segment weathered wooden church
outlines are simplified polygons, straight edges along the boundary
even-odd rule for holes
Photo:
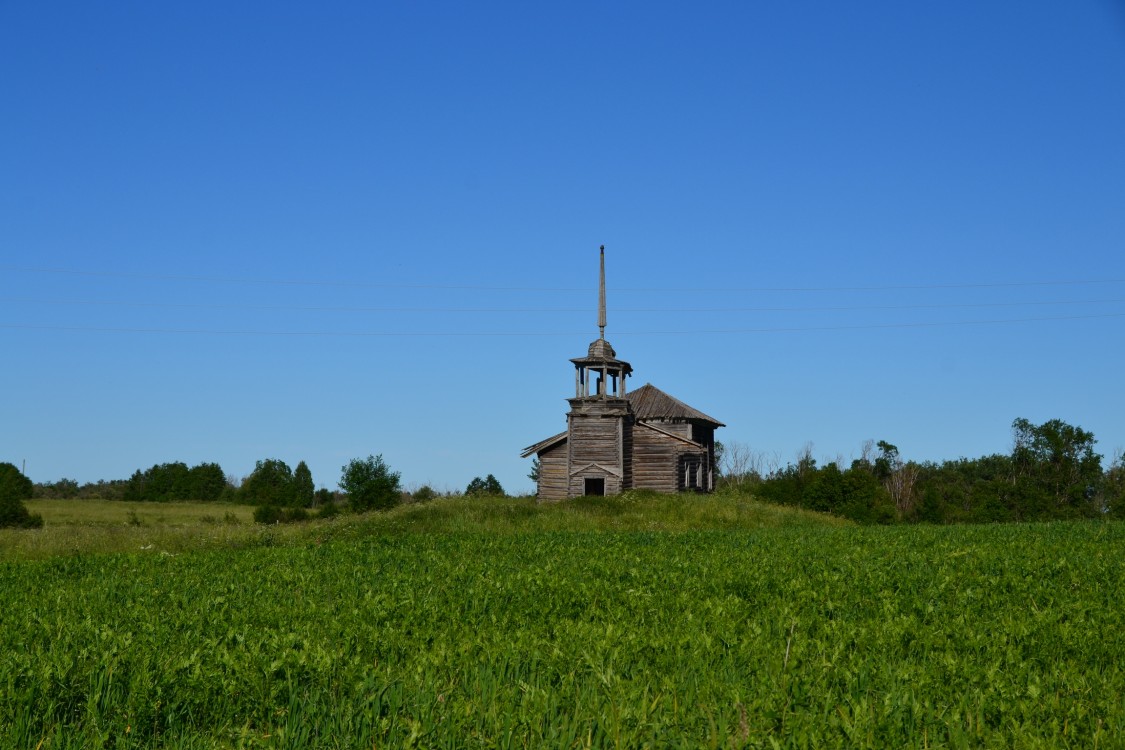
[[[633,488],[666,492],[689,491],[710,492],[715,487],[715,429],[725,425],[649,384],[628,392],[625,381],[632,373],[631,364],[617,358],[615,350],[606,339],[605,270],[604,245],[601,250],[598,318],[599,338],[589,345],[587,356],[570,360],[575,366],[575,397],[568,399],[567,430],[530,446],[521,453],[522,458],[536,455],[539,461],[538,492],[539,500],[558,500],[577,496],[615,494]]]

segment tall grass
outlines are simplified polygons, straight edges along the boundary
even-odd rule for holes
[[[39,500],[25,501],[30,510],[42,514],[45,522],[43,528],[26,531],[0,528],[0,560],[15,561],[100,553],[176,554],[196,549],[235,548],[256,545],[262,541],[264,530],[252,527],[253,507],[213,503],[152,503],[105,500]]]
[[[775,528],[789,526],[844,525],[848,522],[822,514],[760,503],[748,495],[735,494],[705,495],[694,494],[666,495],[644,491],[630,491],[618,496],[577,498],[563,502],[539,503],[533,498],[467,497],[442,498],[423,504],[401,506],[385,514],[372,514],[364,517],[361,524],[364,531],[375,533],[425,532],[430,533],[466,532],[481,533],[632,531],[656,531],[679,532],[698,530]]]
[[[713,529],[743,530],[797,526],[841,525],[847,522],[821,514],[760,503],[745,495],[664,495],[633,491],[617,497],[582,498],[560,503],[538,503],[532,498],[480,497],[451,497],[359,515],[344,514],[336,518],[281,526],[265,526],[252,524],[253,507],[212,503],[137,503],[90,500],[29,500],[29,508],[43,515],[46,525],[40,530],[0,530],[0,560],[42,559],[62,555],[109,553],[177,554],[198,549],[235,549],[305,543],[377,535],[397,535],[415,533],[526,533],[556,531],[663,531],[678,532]]]

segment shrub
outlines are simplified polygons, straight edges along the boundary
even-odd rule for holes
[[[381,456],[370,456],[366,459],[354,459],[342,468],[340,487],[347,493],[352,509],[358,512],[374,509],[388,509],[398,504],[401,500],[399,488],[401,474],[391,471]]]
[[[31,528],[40,528],[43,524],[42,516],[35,514],[30,514],[23,501],[32,498],[34,486],[30,479],[23,475],[17,467],[9,463],[0,463],[0,527]]]
[[[484,479],[477,477],[470,482],[465,491],[465,495],[470,496],[480,496],[484,495],[497,496],[503,496],[505,493],[500,483],[491,473]]]
[[[306,509],[301,507],[297,507],[295,508],[288,508],[283,511],[282,521],[287,523],[290,522],[301,522],[309,520],[310,515]]]
[[[294,507],[281,507],[274,505],[263,505],[257,507],[254,512],[254,519],[256,523],[267,524],[301,522],[309,520],[310,514],[304,508]]]
[[[275,505],[262,505],[255,508],[253,516],[255,522],[262,524],[272,524],[281,522],[282,513],[282,509]]]

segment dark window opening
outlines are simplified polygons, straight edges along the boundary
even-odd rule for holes
[[[584,494],[587,496],[605,496],[605,478],[586,478],[584,481]]]

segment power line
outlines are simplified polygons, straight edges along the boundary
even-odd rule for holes
[[[19,273],[54,274],[79,276],[210,283],[322,287],[347,287],[420,290],[458,290],[548,292],[590,292],[590,287],[562,287],[389,283],[335,280],[306,280],[164,274],[134,273],[6,266],[0,266],[0,270]],[[1125,279],[1076,279],[1072,280],[1048,280],[930,284],[906,284],[838,286],[716,287],[613,287],[612,292],[820,292],[845,291],[872,291],[1009,288],[1125,284]]]
[[[591,332],[405,332],[287,331],[192,329],[182,328],[101,327],[21,324],[0,324],[0,328],[15,330],[31,330],[76,332],[166,334],[260,336],[283,337],[540,337],[573,337],[587,335]],[[960,321],[792,327],[773,327],[647,331],[618,331],[613,336],[728,335],[766,333],[787,333],[890,329],[931,328],[954,326],[973,326],[1116,318],[1125,317],[1125,312],[1092,315]]]
[[[22,273],[48,273],[117,279],[139,279],[147,281],[186,281],[212,283],[235,283],[258,284],[262,286],[293,287],[354,287],[372,289],[424,289],[496,291],[590,291],[586,288],[538,287],[510,287],[480,286],[473,284],[395,283],[387,283],[368,281],[342,281],[338,280],[316,281],[305,279],[266,279],[247,277],[216,277],[212,275],[189,275],[165,273],[130,273],[107,271],[83,271],[68,269],[32,269],[0,264],[0,270]]]
[[[0,298],[0,303],[59,306],[129,307],[170,309],[272,311],[295,312],[399,312],[422,313],[589,313],[591,307],[569,308],[511,307],[507,308],[451,307],[353,306],[258,305],[244,304],[144,302],[101,300]],[[829,312],[962,309],[1043,306],[1064,306],[1125,303],[1125,298],[1103,299],[1033,301],[1011,302],[892,305],[814,306],[691,307],[687,308],[612,308],[614,313],[720,313],[743,312]]]

